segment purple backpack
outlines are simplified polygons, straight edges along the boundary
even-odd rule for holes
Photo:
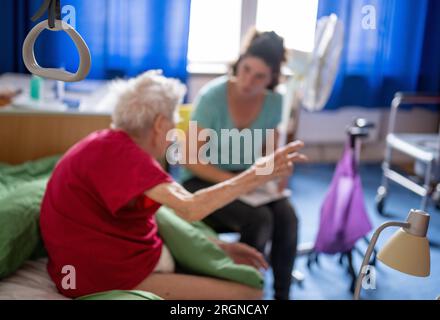
[[[366,235],[372,228],[365,206],[361,180],[356,167],[355,162],[354,150],[347,145],[342,158],[338,164],[329,189],[321,209],[320,225],[315,245],[315,252],[332,254],[350,251],[358,240]]]

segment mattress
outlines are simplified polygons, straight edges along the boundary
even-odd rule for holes
[[[47,258],[43,258],[35,261],[28,261],[14,274],[0,281],[0,300],[70,300],[58,292],[46,269]]]

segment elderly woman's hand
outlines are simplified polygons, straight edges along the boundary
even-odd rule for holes
[[[296,141],[276,150],[273,154],[260,159],[251,168],[228,180],[205,189],[200,190],[192,194],[186,190],[176,182],[170,183],[164,183],[146,191],[145,195],[155,201],[171,208],[180,216],[189,221],[196,221],[201,220],[216,210],[235,200],[242,195],[254,190],[260,186],[268,182],[279,178],[288,177],[292,172],[293,163],[306,161],[308,157],[298,152],[304,145],[301,141]]]
[[[251,266],[258,270],[263,269],[267,270],[269,266],[264,257],[261,253],[254,248],[247,245],[239,242],[233,243],[221,242],[217,243],[236,264],[243,264]]]
[[[291,175],[293,171],[293,164],[297,162],[304,162],[308,160],[306,156],[298,152],[305,144],[301,141],[296,141],[291,143],[290,143],[285,146],[278,149],[272,154],[262,158],[257,161],[253,167],[254,170],[257,177],[262,183],[264,182],[273,180],[277,178],[285,178]]]

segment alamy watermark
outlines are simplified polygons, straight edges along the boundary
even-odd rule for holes
[[[76,29],[76,10],[74,6],[70,5],[66,5],[62,7],[62,21],[68,24],[74,29]]]
[[[168,132],[166,138],[167,142],[174,142],[168,149],[166,153],[166,159],[171,165],[180,164],[211,164],[215,165],[219,164],[252,165],[255,160],[262,157],[264,148],[265,154],[269,155],[275,151],[275,129],[251,129],[247,128],[242,130],[235,129],[221,129],[219,135],[216,130],[207,128],[198,131],[197,121],[189,121],[189,130],[186,132],[180,129],[173,129]],[[263,166],[257,166],[256,170],[256,174],[261,175],[269,175],[273,173],[274,167],[274,163],[270,161],[266,161]],[[199,149],[199,142],[203,142],[203,144]],[[221,153],[219,150],[221,146]]]
[[[74,290],[77,288],[76,283],[76,270],[74,266],[70,265],[66,265],[62,267],[61,273],[66,276],[62,276],[61,287],[65,290]]]
[[[361,12],[363,16],[361,23],[362,25],[362,29],[367,30],[376,30],[377,28],[377,15],[375,6],[371,5],[365,5],[364,7],[363,5]]]
[[[368,265],[362,268],[361,272],[364,276],[362,280],[362,288],[366,290],[375,290],[376,288],[376,271],[374,266]]]

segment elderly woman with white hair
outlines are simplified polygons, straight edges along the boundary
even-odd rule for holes
[[[293,143],[263,158],[250,169],[231,179],[193,194],[187,191],[167,174],[158,163],[158,159],[162,159],[171,143],[166,139],[169,131],[174,128],[176,110],[185,92],[185,87],[176,80],[166,78],[155,72],[148,72],[132,80],[119,82],[112,90],[112,96],[115,104],[112,128],[92,133],[70,149],[59,161],[48,183],[41,209],[40,225],[43,239],[49,256],[48,271],[60,292],[72,298],[103,291],[119,289],[124,290],[138,289],[152,292],[166,299],[261,299],[261,291],[233,282],[199,276],[174,273],[172,256],[159,237],[154,215],[160,206],[164,205],[174,210],[179,216],[188,221],[198,221],[246,193],[271,180],[290,175],[293,163],[306,159],[297,152],[302,146],[301,142]],[[261,254],[244,244],[219,244],[237,263],[247,263],[257,268],[268,267]],[[258,174],[259,166],[273,166],[272,173],[263,175]],[[76,277],[66,277],[73,267]]]

